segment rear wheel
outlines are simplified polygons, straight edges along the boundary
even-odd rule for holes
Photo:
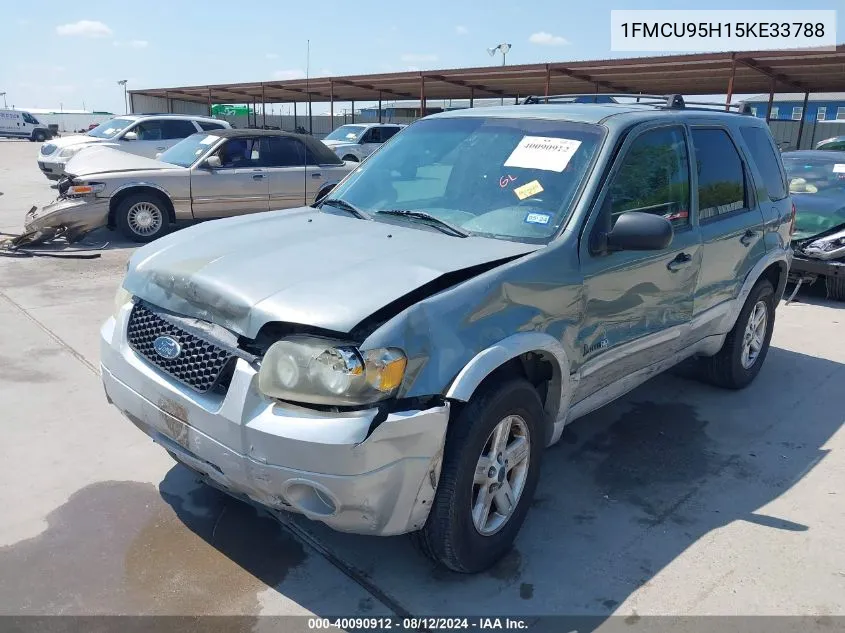
[[[845,276],[826,276],[825,280],[827,296],[835,300],[841,301],[845,301]]]
[[[439,563],[457,572],[474,573],[490,567],[508,552],[527,514],[539,476],[540,464],[545,441],[543,408],[537,390],[523,378],[502,377],[489,380],[450,423],[441,474],[432,508],[424,528],[414,536],[424,553]]]
[[[115,216],[117,227],[128,239],[138,242],[150,242],[167,233],[169,229],[169,214],[166,206],[160,197],[145,193],[128,195],[118,205]]]
[[[773,330],[775,317],[774,288],[768,280],[762,279],[754,286],[738,317],[734,327],[727,336],[721,350],[713,357],[701,359],[705,378],[714,385],[732,389],[740,389],[750,384],[759,372],[767,354]]]

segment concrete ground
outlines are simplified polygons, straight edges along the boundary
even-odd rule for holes
[[[285,527],[266,514],[199,484],[105,402],[98,374],[98,327],[112,310],[112,299],[133,246],[102,230],[75,248],[102,248],[100,259],[0,258],[0,464],[0,614],[261,614],[378,615],[395,611],[421,615],[604,615],[690,614],[845,615],[845,439],[842,388],[845,382],[845,306],[806,293],[778,310],[772,348],[756,383],[742,392],[720,391],[675,374],[658,377],[622,399],[568,426],[560,444],[548,451],[534,506],[512,552],[492,571],[471,578],[438,570],[414,551],[406,537],[379,539],[338,534],[297,516]],[[37,143],[0,141],[0,231],[17,232],[28,206],[49,201],[54,193],[35,166]]]

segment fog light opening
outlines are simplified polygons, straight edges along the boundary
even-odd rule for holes
[[[338,505],[327,491],[310,482],[299,480],[289,484],[285,491],[285,497],[289,504],[305,514],[320,516],[331,516],[337,512]]]

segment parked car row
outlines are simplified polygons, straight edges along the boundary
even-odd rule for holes
[[[765,121],[750,116],[686,107],[678,95],[655,104],[554,103],[449,112],[424,118],[393,138],[315,205],[209,222],[164,237],[135,251],[101,334],[102,379],[109,402],[176,459],[212,486],[277,510],[297,512],[342,531],[378,536],[412,533],[423,551],[448,569],[467,573],[487,569],[509,550],[529,511],[546,449],[558,441],[566,424],[623,395],[645,380],[685,359],[695,358],[706,380],[724,388],[739,389],[755,380],[767,356],[779,301],[787,282],[794,209],[781,159]],[[150,177],[218,183],[228,144],[256,136],[239,159],[263,161],[270,140],[297,140],[321,161],[342,160],[325,147],[291,135],[224,129],[189,138],[161,157],[175,164]],[[104,177],[95,170],[73,181],[84,196],[113,195],[123,187],[120,174]],[[212,204],[215,216],[231,208],[231,187],[223,200],[210,201],[216,193],[182,193],[180,205]],[[138,223],[151,209],[136,209]]]

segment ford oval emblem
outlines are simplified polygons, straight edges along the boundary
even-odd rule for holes
[[[153,347],[156,353],[161,357],[168,360],[172,360],[178,357],[182,350],[181,344],[175,339],[169,336],[158,336],[153,342]]]

